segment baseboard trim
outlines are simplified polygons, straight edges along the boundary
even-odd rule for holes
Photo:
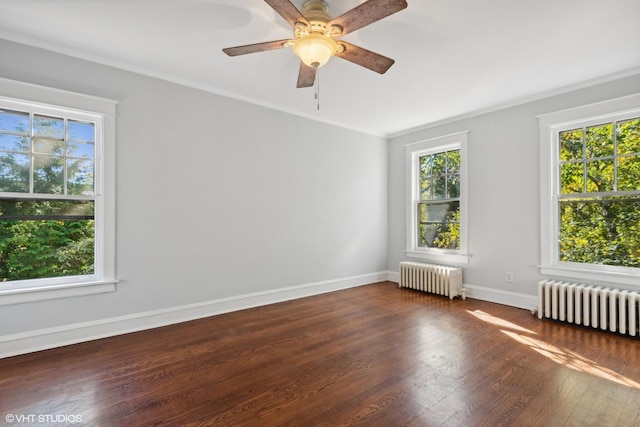
[[[472,298],[501,304],[529,310],[535,310],[538,304],[538,300],[537,296],[522,294],[508,291],[465,284],[464,287],[466,290],[466,296]]]
[[[522,294],[513,292],[467,284],[465,284],[464,287],[466,291],[466,297],[487,301],[524,309],[533,310],[537,309],[538,301],[537,296]],[[400,281],[400,276],[399,272],[389,271],[387,273],[387,280],[397,283]]]
[[[389,271],[387,273],[387,280],[390,281],[397,283],[401,282],[400,281],[400,276],[399,272]]]
[[[389,272],[385,271],[294,286],[224,298],[198,303],[92,321],[43,329],[10,335],[0,336],[1,358],[24,354],[82,342],[154,328],[230,312],[301,298],[384,281],[388,279]]]

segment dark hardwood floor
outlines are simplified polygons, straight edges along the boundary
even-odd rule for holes
[[[144,331],[0,360],[0,424],[15,416],[28,421],[9,425],[171,426],[338,426],[342,425],[381,426],[640,426],[640,340],[538,319],[528,311],[475,300],[453,300],[400,288],[394,283],[386,282]]]

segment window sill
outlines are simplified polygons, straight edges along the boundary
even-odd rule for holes
[[[438,263],[447,263],[464,264],[468,264],[470,259],[470,255],[451,253],[444,253],[423,251],[409,250],[405,251],[406,256],[412,258],[416,258],[426,260]]]
[[[620,285],[629,285],[633,288],[637,288],[640,283],[639,273],[629,272],[606,271],[584,268],[580,268],[552,265],[538,265],[540,274],[550,276],[572,280],[581,280],[592,282],[593,284]]]
[[[0,285],[0,306],[40,301],[105,293],[114,292],[116,289],[117,280],[79,283],[57,285],[42,287],[38,287],[15,289],[1,289],[2,285]]]

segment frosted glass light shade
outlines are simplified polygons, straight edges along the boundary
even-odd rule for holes
[[[334,40],[330,37],[318,34],[310,34],[310,35],[297,39],[293,47],[294,53],[308,66],[316,68],[323,65],[336,53],[338,46]]]

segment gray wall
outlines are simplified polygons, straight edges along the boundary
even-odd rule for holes
[[[543,278],[536,267],[539,263],[539,138],[537,115],[632,94],[640,92],[640,75],[625,78],[469,118],[463,119],[405,134],[391,139],[389,149],[389,229],[388,270],[397,271],[399,262],[405,259],[405,168],[404,145],[410,143],[461,131],[468,130],[469,172],[469,241],[470,263],[465,265],[464,282],[469,285],[528,295],[536,295],[536,283]],[[514,272],[514,283],[508,284],[504,282],[505,269]]]
[[[404,144],[469,129],[469,248],[472,258],[465,271],[465,283],[479,287],[533,296],[539,276],[538,129],[536,115],[639,92],[640,75],[630,77],[402,135],[388,140],[320,123],[227,98],[35,48],[0,40],[0,77],[119,100],[117,127],[117,271],[121,282],[114,293],[0,307],[0,336],[157,310],[281,288],[398,269],[398,262],[405,259]],[[504,284],[504,269],[515,272],[515,284]]]
[[[0,77],[118,100],[117,127],[117,274],[121,281],[114,293],[0,307],[0,336],[4,335],[131,314],[286,287],[385,271],[387,242],[387,143],[385,139],[320,123],[235,100],[35,48],[0,40]]]

